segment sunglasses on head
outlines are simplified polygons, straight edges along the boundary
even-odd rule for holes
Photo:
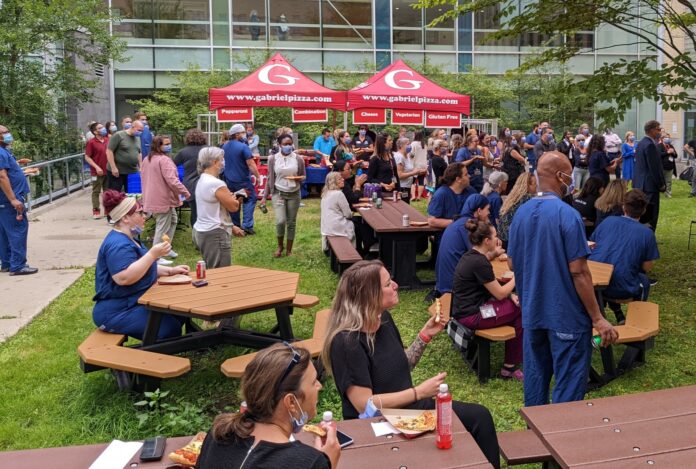
[[[279,384],[280,384],[284,381],[295,366],[300,362],[301,356],[299,352],[291,345],[286,341],[282,343],[291,350],[293,354],[293,356],[285,371],[280,379]]]

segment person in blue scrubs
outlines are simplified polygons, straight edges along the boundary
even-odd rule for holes
[[[567,157],[559,152],[545,152],[538,161],[537,174],[540,193],[519,208],[510,227],[508,249],[508,265],[515,274],[517,289],[522,309],[524,336],[523,351],[525,367],[524,392],[525,406],[544,405],[549,403],[549,386],[554,375],[555,381],[552,397],[553,403],[582,400],[585,394],[591,362],[592,347],[591,343],[593,327],[599,332],[602,347],[614,343],[619,335],[601,313],[594,294],[591,275],[586,259],[590,253],[585,236],[585,228],[579,212],[561,200],[569,191],[572,180],[572,167]]]
[[[225,143],[223,147],[225,154],[224,176],[228,187],[232,193],[244,188],[248,195],[240,211],[230,213],[233,225],[242,228],[245,234],[254,236],[254,211],[257,199],[257,195],[251,177],[252,173],[259,181],[260,176],[252,155],[251,151],[246,143],[246,130],[242,124],[234,124],[230,130],[230,140]],[[240,224],[240,215],[243,211],[243,220]]]
[[[490,222],[497,230],[500,217],[500,213],[503,203],[501,195],[506,191],[509,178],[507,174],[501,171],[494,171],[489,177],[488,183],[490,186],[491,191],[486,196],[490,204]]]
[[[606,219],[592,234],[591,240],[597,243],[590,256],[590,260],[612,264],[614,268],[610,283],[603,293],[604,297],[608,299],[632,299],[646,302],[648,298],[650,284],[647,273],[653,267],[653,261],[659,259],[659,253],[654,232],[639,221],[646,209],[648,202],[646,197],[640,189],[633,189],[626,194],[623,205],[623,216],[613,216]],[[620,325],[625,319],[619,303],[606,300],[616,316],[617,321]]]
[[[171,250],[171,243],[163,242],[156,244],[148,251],[136,238],[143,231],[145,220],[142,208],[135,199],[115,190],[106,190],[103,195],[103,202],[107,213],[115,223],[112,231],[107,234],[98,252],[95,276],[95,287],[96,293],[93,299],[96,303],[93,309],[93,321],[100,330],[111,333],[125,334],[142,340],[149,314],[145,306],[138,304],[138,299],[156,282],[158,277],[189,273],[189,266],[183,265],[172,267],[158,265],[156,260]],[[161,339],[180,335],[184,318],[163,314],[157,337]]]
[[[25,174],[9,149],[15,139],[6,127],[0,125],[0,250],[1,272],[8,272],[12,275],[28,275],[37,273],[38,269],[27,265],[26,255],[27,251],[28,223],[26,213],[25,202],[30,190]]]
[[[529,171],[533,173],[536,167],[537,161],[536,155],[534,151],[534,147],[539,140],[540,131],[539,126],[540,125],[535,123],[532,130],[524,139],[522,143],[527,155],[527,160],[530,166]]]
[[[141,149],[141,154],[143,159],[147,158],[150,152],[153,139],[153,134],[151,130],[148,122],[148,118],[146,114],[142,112],[137,112],[134,116],[134,120],[140,120],[143,125],[142,135],[140,135]]]
[[[431,200],[428,205],[428,225],[435,228],[445,229],[461,211],[464,201],[469,194],[465,189],[469,188],[469,178],[465,166],[461,163],[452,163],[446,169],[441,181],[441,185],[434,193]],[[434,238],[432,258],[437,258],[437,248],[443,233],[440,231],[435,234]]]
[[[472,247],[469,238],[469,232],[465,227],[466,222],[471,219],[476,219],[480,221],[489,221],[489,203],[487,198],[479,194],[475,194],[468,198],[464,204],[461,215],[444,230],[440,243],[435,267],[436,279],[436,289],[441,295],[452,291],[453,278],[456,267],[462,255]]]
[[[458,151],[455,157],[455,162],[462,162],[467,168],[471,186],[478,192],[482,190],[484,185],[483,170],[484,165],[491,166],[485,162],[485,158],[478,146],[479,140],[477,135],[472,133],[466,137],[466,141],[465,146]]]

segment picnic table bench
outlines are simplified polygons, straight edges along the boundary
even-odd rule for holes
[[[326,236],[330,251],[330,256],[331,270],[341,275],[349,267],[356,262],[362,260],[362,257],[353,245],[349,238],[342,236]]]

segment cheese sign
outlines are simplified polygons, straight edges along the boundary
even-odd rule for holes
[[[461,127],[461,114],[456,112],[438,111],[425,111],[425,128],[456,128]]]
[[[423,125],[423,110],[401,110],[393,109],[391,112],[391,120],[393,125]]]
[[[353,110],[353,123],[357,125],[365,124],[384,125],[386,124],[386,109],[375,109],[364,108],[360,109]]]
[[[254,113],[253,108],[249,107],[225,107],[216,109],[217,118],[217,122],[245,122],[254,120]]]
[[[314,122],[328,122],[328,113],[327,109],[293,108],[292,111],[292,119],[293,123]]]

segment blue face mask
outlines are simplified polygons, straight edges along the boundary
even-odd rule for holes
[[[140,137],[142,135],[142,131],[134,131],[133,136],[138,137]]]
[[[512,134],[511,133],[509,130],[506,130],[504,133],[505,136],[508,137]]]
[[[359,130],[359,134],[360,136],[364,136],[366,135],[366,131],[364,130]]]
[[[99,130],[99,134],[102,136],[106,136],[107,134],[107,130],[106,128],[102,128]]]
[[[131,228],[130,231],[133,236],[138,236],[143,232],[143,228],[141,227],[135,226]]]
[[[293,150],[293,146],[291,145],[283,145],[282,147],[281,145],[281,150],[282,154],[287,155],[289,155]]]
[[[407,153],[411,153],[412,151],[412,147],[411,145],[407,145],[406,147],[406,151]]]
[[[376,417],[381,415],[380,411],[374,404],[373,399],[374,398],[370,397],[367,402],[365,410],[363,413],[359,414],[359,419],[364,419]]]
[[[522,140],[521,138],[522,143],[525,143],[526,141],[526,137],[522,137]]]
[[[584,140],[580,141],[579,144],[580,148],[584,148],[586,144]]]
[[[587,129],[583,129],[582,132],[583,135],[588,136],[589,134],[589,130]]]
[[[171,153],[172,149],[172,145],[171,144],[169,145],[164,145],[162,148],[163,152],[166,154],[167,154]]]
[[[347,145],[351,144],[352,140],[350,137],[346,137],[348,138],[344,138],[344,144]]]
[[[635,141],[635,136],[630,136],[628,140],[631,142]]]
[[[127,122],[123,125],[123,129],[126,130],[130,129],[132,127],[132,123],[128,122]]]
[[[549,144],[555,143],[554,137],[553,134],[547,134],[547,140]]]
[[[495,146],[497,145],[497,141],[493,140],[491,140],[489,144],[489,146]]]
[[[118,131],[118,130],[117,126],[111,126],[110,129],[111,133],[114,133]]]
[[[663,141],[664,143],[668,145],[671,144],[671,138],[665,138]]]
[[[516,139],[512,139],[511,144],[513,146],[517,145],[518,143]]]
[[[147,121],[142,121],[144,128],[144,130],[148,130],[149,129],[149,125]]]
[[[299,420],[294,417],[289,413],[291,421],[292,427],[292,433],[296,434],[300,432],[309,419],[308,415],[301,407],[297,398],[293,395],[297,405],[300,410],[300,418]]]
[[[14,139],[11,133],[5,133],[3,136],[3,143],[7,145],[9,145],[13,143]]]

